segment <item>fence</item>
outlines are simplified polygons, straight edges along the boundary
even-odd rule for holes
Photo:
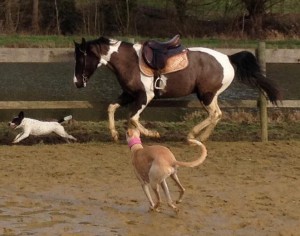
[[[48,48],[44,49],[34,48],[0,48],[0,62],[25,62],[29,63],[42,62],[68,62],[73,60],[74,50],[69,48]],[[217,50],[226,54],[232,54],[244,50],[248,50],[257,55],[260,65],[265,73],[266,63],[300,63],[300,49],[266,49],[264,42],[260,42],[257,49],[217,49]],[[94,109],[98,108],[99,104],[88,101],[8,101],[2,102],[0,100],[0,109],[83,109],[87,108]],[[261,141],[268,141],[267,111],[267,107],[272,107],[266,100],[262,93],[259,98],[259,102],[254,100],[224,101],[220,101],[220,108],[257,108],[259,103],[261,127]],[[178,100],[155,100],[148,106],[157,107],[181,107],[194,108],[201,107],[200,103],[196,101]],[[300,108],[300,100],[284,100],[278,107],[291,108]]]

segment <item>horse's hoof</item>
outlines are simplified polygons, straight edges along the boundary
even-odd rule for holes
[[[112,132],[112,137],[115,142],[117,142],[119,140],[119,136],[117,131],[113,131],[115,132]]]
[[[189,140],[195,140],[195,137],[194,136],[189,134],[190,135],[188,135],[186,140],[189,146],[195,146],[197,145],[193,143]]]
[[[147,135],[145,135],[151,137],[156,138],[160,138],[160,134],[156,131],[149,131]]]
[[[187,142],[189,146],[196,146],[198,145],[194,143],[190,140],[197,140],[195,139],[187,139]]]
[[[189,133],[187,137],[187,140],[191,139],[195,139],[195,136],[191,133]]]
[[[207,135],[200,135],[199,138],[200,142],[206,142],[204,141],[208,140],[209,136]]]

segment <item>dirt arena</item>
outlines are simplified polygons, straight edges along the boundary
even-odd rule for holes
[[[177,216],[164,202],[161,213],[148,212],[148,204],[140,185],[134,174],[130,161],[130,151],[125,143],[97,142],[68,144],[0,145],[0,235],[7,235],[179,235],[284,235],[299,235],[300,209],[300,141],[280,141],[264,143],[254,142],[215,142],[211,141],[206,143],[209,155],[203,165],[195,168],[180,168],[178,175],[187,191],[184,200],[179,206],[180,211]],[[175,154],[179,160],[191,160],[199,154],[199,149],[189,146],[182,142],[167,142],[166,144]],[[179,195],[170,178],[168,182],[174,201]]]

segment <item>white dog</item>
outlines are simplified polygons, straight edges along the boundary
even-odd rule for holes
[[[63,137],[68,143],[68,139],[70,139],[76,141],[77,139],[71,135],[68,134],[60,123],[67,121],[72,119],[72,116],[68,116],[56,122],[57,121],[46,122],[48,121],[41,121],[24,117],[24,113],[22,110],[17,117],[13,118],[13,120],[7,124],[11,127],[15,129],[22,129],[23,131],[22,133],[18,134],[15,138],[12,143],[17,143],[26,138],[30,135],[38,136],[42,135],[46,135],[51,133],[55,133],[60,136]]]

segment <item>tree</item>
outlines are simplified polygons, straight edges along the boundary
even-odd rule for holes
[[[267,10],[271,9],[274,5],[282,4],[285,0],[241,0],[243,6],[248,13],[246,17],[249,19],[250,25],[249,32],[251,37],[256,37],[260,35],[261,37],[263,30],[263,19],[267,12]]]
[[[38,33],[39,31],[39,0],[33,0],[32,11],[32,29],[33,33]]]
[[[59,13],[57,2],[57,0],[54,0],[55,10],[56,20],[57,34],[61,34],[60,26]]]
[[[124,1],[114,0],[115,1],[111,1],[111,3],[113,8],[113,12],[115,17],[115,21],[118,28],[118,31],[122,34],[130,34],[131,28],[134,24],[133,17],[135,15],[137,8],[137,0],[128,0]]]
[[[186,21],[187,17],[186,13],[188,8],[188,0],[173,0],[176,10],[180,25],[183,32],[185,35],[186,27]]]
[[[4,23],[4,27],[6,32],[11,32],[9,33],[15,32],[18,26],[19,22],[20,8],[20,4],[18,0],[5,0],[4,3],[4,16],[5,14]]]

